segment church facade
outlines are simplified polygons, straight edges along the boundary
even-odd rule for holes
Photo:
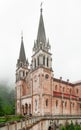
[[[70,115],[75,114],[77,114],[75,115],[81,114],[81,82],[78,82],[74,84],[69,82],[69,80],[65,81],[62,80],[62,76],[58,79],[54,77],[52,65],[52,55],[50,51],[51,47],[49,42],[50,41],[46,39],[46,36],[44,24],[42,11],[42,7],[41,9],[40,12],[40,17],[38,30],[37,37],[36,41],[34,42],[32,59],[30,67],[29,66],[28,60],[26,58],[24,45],[23,40],[23,35],[21,38],[21,46],[20,50],[19,59],[17,60],[16,77],[16,114],[29,115],[29,114],[36,115],[56,115],[61,114],[59,115],[66,114]]]

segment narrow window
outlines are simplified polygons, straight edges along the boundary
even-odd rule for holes
[[[45,65],[45,56],[43,56],[43,65]]]
[[[29,114],[31,114],[31,104],[29,104]]]
[[[67,106],[67,102],[65,102],[65,109]]]
[[[28,113],[28,104],[26,102],[25,107],[26,111],[25,109],[26,113],[27,115]]]
[[[78,89],[76,89],[76,93],[78,94]]]
[[[55,85],[55,89],[57,92],[57,85]]]
[[[29,72],[26,72],[26,77],[28,73]]]
[[[20,63],[20,67],[22,67],[22,65],[24,64]]]
[[[38,58],[38,67],[39,65],[39,56]]]
[[[47,56],[47,68],[49,65],[49,58]]]
[[[74,105],[75,105],[73,102],[73,107],[74,109]]]
[[[56,108],[58,105],[58,100],[56,100]]]
[[[48,79],[49,77],[48,73],[47,75],[46,73],[45,78]]]
[[[46,106],[48,106],[48,99],[46,99]]]
[[[70,95],[72,91],[70,87]]]
[[[37,111],[37,100],[35,100],[35,111]]]
[[[65,89],[63,86],[63,93]]]
[[[62,90],[62,86],[60,86],[60,93]]]
[[[23,75],[24,77],[25,73],[23,70]]]
[[[35,67],[36,69],[36,58],[34,61]]]

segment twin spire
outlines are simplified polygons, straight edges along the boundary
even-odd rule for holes
[[[42,4],[41,2],[40,16],[39,24],[37,36],[37,39],[34,43],[33,51],[37,52],[38,51],[41,49],[47,51],[48,52],[50,48],[49,41],[50,40],[46,41],[46,36],[45,31],[43,18],[42,11]],[[19,58],[17,63],[17,67],[19,67],[21,63],[22,66],[22,64],[28,66],[28,60],[27,62],[25,52],[23,40],[23,35],[21,35],[21,44]]]
[[[25,62],[26,61],[26,57],[25,52],[23,40],[23,35],[21,35],[21,45],[19,57],[20,61]]]
[[[49,41],[50,40],[46,41],[46,36],[44,24],[42,12],[42,8],[41,6],[40,13],[40,17],[38,30],[37,37],[36,41],[34,41],[34,45],[33,50],[35,53],[41,49],[47,52],[48,52],[50,48]]]
[[[22,66],[27,67],[28,67],[29,63],[28,64],[28,60],[26,60],[26,58],[24,46],[23,38],[23,34],[21,34],[21,44],[20,51],[19,58],[17,62],[17,67],[24,67]]]

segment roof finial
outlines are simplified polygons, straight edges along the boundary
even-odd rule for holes
[[[43,1],[42,3],[41,1],[40,8],[41,14],[43,9],[42,10]]]

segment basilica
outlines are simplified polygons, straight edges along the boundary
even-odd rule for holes
[[[17,61],[16,70],[16,88],[15,86],[16,92],[16,114],[29,115],[47,115],[61,115],[65,114],[69,115],[76,114],[76,115],[81,114],[81,82],[73,83],[69,82],[69,80],[66,81],[62,80],[62,77],[58,78],[58,79],[54,77],[54,75],[55,69],[53,72],[52,64],[52,60],[51,45],[49,41],[46,37],[45,29],[44,25],[42,7],[40,10],[40,16],[38,30],[37,37],[35,41],[34,41],[32,58],[31,63],[30,65],[28,61],[26,58],[25,49],[24,47],[23,36],[21,36],[21,45],[20,50],[19,57]]]

